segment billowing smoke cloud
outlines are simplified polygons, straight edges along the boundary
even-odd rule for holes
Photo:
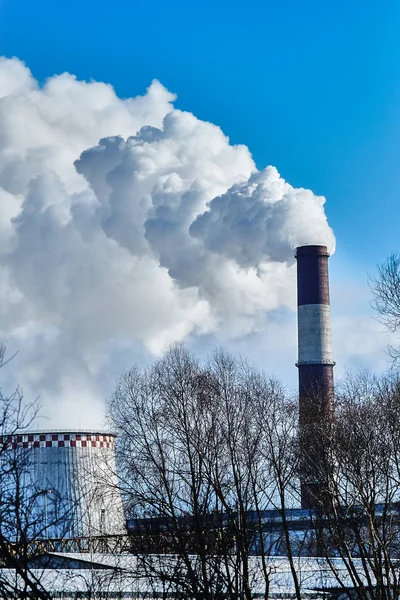
[[[268,167],[260,172],[253,172],[247,181],[236,184],[221,196],[213,199],[209,204],[210,209],[197,217],[190,227],[190,234],[202,240],[207,249],[213,252],[235,260],[240,266],[249,268],[264,262],[288,262],[293,256],[293,248],[307,244],[320,244],[322,239],[332,249],[334,242],[333,235],[327,224],[323,208],[325,199],[314,195],[310,190],[294,189],[281,178],[275,167]]]
[[[172,342],[206,334],[240,337],[265,325],[266,313],[282,306],[295,306],[293,250],[298,244],[323,243],[334,249],[334,238],[323,211],[324,199],[307,190],[291,188],[273,166],[258,172],[246,146],[233,146],[218,127],[172,107],[175,97],[158,82],[153,82],[144,96],[121,101],[109,84],[78,81],[68,73],[51,78],[41,88],[21,61],[0,59],[0,331],[2,339],[21,352],[15,374],[28,389],[41,395],[45,412],[60,425],[90,425],[99,418],[80,415],[99,410],[104,373],[125,366],[119,358],[131,349],[160,353]]]

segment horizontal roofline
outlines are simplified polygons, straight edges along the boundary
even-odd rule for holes
[[[116,437],[116,433],[108,430],[96,429],[34,429],[19,429],[11,433],[5,433],[1,434],[3,437],[9,435],[26,435],[49,434],[76,434],[80,435],[85,434],[93,435],[94,434],[105,436],[106,435]]]

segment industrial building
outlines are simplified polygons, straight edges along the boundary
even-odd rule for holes
[[[33,509],[44,516],[45,523],[42,533],[39,537],[47,539],[80,539],[124,535],[127,531],[116,471],[115,448],[115,436],[112,432],[94,431],[43,430],[18,432],[11,436],[0,436],[0,445],[24,458],[24,485],[34,490],[37,496]],[[333,409],[333,367],[329,297],[328,254],[327,247],[311,245],[297,248],[298,345],[299,403],[299,416],[300,428],[306,431],[314,421],[317,425],[331,417]],[[310,490],[317,482],[302,481],[302,508],[310,508]],[[319,403],[316,407],[316,397]]]
[[[43,526],[38,532],[37,537],[47,539],[73,539],[119,535],[126,533],[124,513],[116,475],[114,435],[108,432],[96,431],[19,431],[14,436],[0,436],[0,444],[8,450],[8,454],[16,455],[22,466],[21,471],[22,476],[21,487],[29,491],[33,499],[32,510],[38,517]]]
[[[143,536],[157,540],[158,533],[167,530],[166,523],[156,519],[125,519],[116,471],[115,437],[111,432],[93,431],[60,431],[18,432],[14,435],[0,437],[0,444],[25,459],[24,481],[36,494],[35,509],[44,526],[31,544],[31,559],[28,566],[40,577],[52,598],[96,597],[95,589],[110,598],[164,597],[166,592],[162,581],[150,577],[139,558]],[[319,426],[332,417],[334,392],[329,293],[328,260],[329,255],[325,246],[302,246],[296,250],[297,266],[299,410],[300,432],[307,444],[313,425]],[[309,472],[300,483],[302,508],[286,510],[285,518],[294,548],[297,537],[304,556],[296,558],[298,571],[302,578],[302,598],[340,597],[344,586],[338,586],[338,577],[332,577],[332,563],[346,586],[348,573],[340,559],[332,557],[329,565],[321,559],[305,555],[305,541],[312,538],[314,524],[310,520],[310,511],[318,498],[318,483]],[[268,564],[271,574],[270,598],[290,598],[295,596],[283,533],[282,513],[275,509],[263,513],[264,541],[270,549]],[[266,596],[256,572],[261,569],[256,544],[251,562],[254,573],[254,598]],[[175,561],[173,555],[159,553],[157,560],[162,561]],[[2,576],[16,577],[12,569],[2,569]],[[352,588],[354,582],[348,580],[348,588]],[[166,596],[175,597],[170,590]],[[157,550],[157,543],[150,553]]]

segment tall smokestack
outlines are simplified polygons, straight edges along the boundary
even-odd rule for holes
[[[329,254],[326,246],[311,245],[298,247],[296,252],[297,264],[298,320],[298,354],[299,386],[299,414],[300,436],[308,457],[308,466],[304,473],[301,483],[301,502],[303,508],[313,508],[321,501],[321,492],[317,475],[313,473],[313,469],[317,470],[319,451],[317,429],[330,421],[333,409],[334,389],[333,371],[334,363],[332,356],[328,262]]]

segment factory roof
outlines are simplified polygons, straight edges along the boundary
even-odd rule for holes
[[[173,568],[179,557],[172,555],[146,555],[142,557],[129,554],[69,553],[58,553],[50,552],[32,560],[31,567],[40,569],[45,581],[49,583],[52,590],[58,589],[69,590],[77,586],[81,589],[90,583],[93,572],[98,573],[99,581],[106,581],[107,573],[113,591],[122,590],[129,598],[129,591],[136,590],[150,598],[157,596],[162,588],[162,581],[149,576],[148,568],[154,559],[157,570]],[[342,588],[351,589],[355,586],[343,561],[338,558],[332,558],[328,561],[322,558],[307,558],[294,558],[303,598],[321,598],[334,591],[338,591]],[[268,565],[270,572],[270,597],[281,598],[291,598],[296,597],[288,557],[268,557]],[[252,589],[254,598],[265,596],[264,581],[261,571],[260,558],[251,556],[250,565],[253,575]],[[360,559],[353,559],[354,567],[358,573],[361,585],[367,585]],[[196,556],[192,555],[191,560],[196,561]],[[260,577],[256,576],[259,570]]]
[[[181,589],[174,593],[173,591],[165,592],[165,585],[161,580],[157,583],[153,578],[148,578],[132,573],[130,578],[126,573],[116,573],[111,569],[106,570],[96,568],[85,571],[78,569],[35,569],[29,572],[35,576],[51,598],[73,599],[78,598],[94,598],[97,594],[102,597],[131,600],[142,598],[149,600],[164,598],[182,598]],[[283,582],[271,585],[268,597],[279,600],[296,598],[294,587]],[[309,598],[315,600],[328,596],[328,590],[314,590],[304,586],[301,591],[303,598]],[[3,580],[9,579],[12,586],[19,582],[23,590],[24,583],[16,575],[14,569],[0,569]],[[265,590],[260,591],[254,590],[252,598],[265,598]]]

